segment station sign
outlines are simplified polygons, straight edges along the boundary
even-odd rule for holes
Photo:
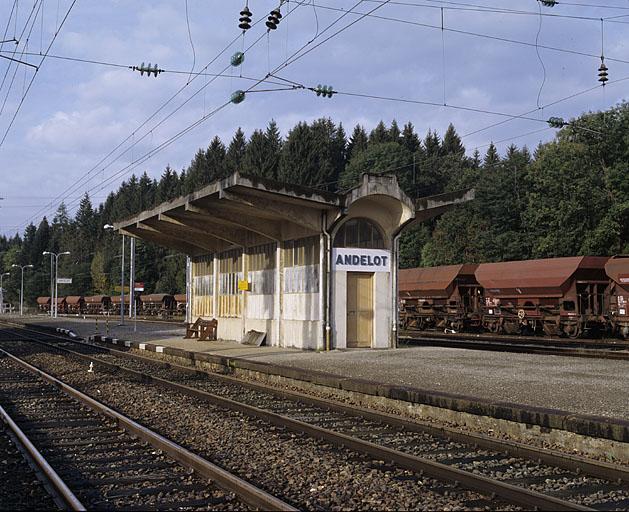
[[[122,287],[119,285],[118,285],[114,287],[114,290],[119,293],[122,292]],[[130,287],[128,286],[124,286],[124,291],[125,293],[129,293],[130,291]]]
[[[58,283],[56,284],[72,284],[72,278],[57,278],[56,282]]]
[[[390,251],[379,249],[341,248],[333,248],[333,266],[336,271],[369,272],[390,272],[391,262],[391,255]]]

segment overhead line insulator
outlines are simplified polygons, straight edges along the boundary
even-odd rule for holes
[[[333,90],[332,86],[323,85],[319,84],[316,88],[309,88],[309,90],[313,91],[318,97],[331,98],[333,94],[336,94],[336,91]]]
[[[156,77],[165,70],[159,68],[156,63],[152,68],[150,63],[146,67],[143,61],[140,66],[133,66],[131,69],[134,71],[139,71],[141,76],[143,76],[145,72],[149,77],[152,73]]]
[[[555,128],[561,128],[567,125],[569,123],[566,123],[564,119],[560,117],[550,117],[547,122],[550,127]]]
[[[608,69],[604,62],[604,56],[601,56],[601,64],[598,70],[598,81],[604,86],[609,79],[608,78]]]
[[[548,7],[554,7],[557,3],[557,1],[555,0],[538,0],[543,6]]]
[[[282,17],[279,7],[271,11],[267,19],[266,25],[269,30],[276,30],[279,24]]]
[[[230,60],[232,66],[235,67],[239,66],[243,63],[245,58],[245,54],[240,51],[236,51],[232,56]]]
[[[239,25],[237,26],[244,31],[245,31],[251,28],[251,24],[252,18],[251,20],[252,13],[249,9],[248,4],[240,11]]]
[[[231,95],[230,99],[231,103],[236,104],[242,103],[244,100],[246,95],[245,91],[241,90],[235,90]]]

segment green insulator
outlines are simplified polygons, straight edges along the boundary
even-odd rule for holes
[[[245,92],[241,90],[236,90],[238,91],[234,91],[231,95],[230,101],[234,104],[238,104],[245,100]]]
[[[567,124],[563,118],[559,117],[550,117],[547,122],[550,127],[555,128],[560,128],[566,125]]]
[[[231,60],[231,65],[235,67],[239,66],[243,63],[245,58],[245,54],[243,52],[237,51],[232,55]]]

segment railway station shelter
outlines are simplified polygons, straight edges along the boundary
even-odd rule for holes
[[[356,347],[387,348],[396,346],[398,242],[403,228],[435,216],[456,205],[473,199],[473,191],[464,191],[423,198],[414,203],[400,188],[394,175],[363,174],[359,185],[346,193],[335,194],[235,173],[191,194],[165,203],[115,225],[118,232],[182,252],[188,256],[187,287],[188,302],[187,321],[192,322],[198,318],[218,320],[218,338],[240,341],[250,329],[266,334],[266,345],[318,350]]]

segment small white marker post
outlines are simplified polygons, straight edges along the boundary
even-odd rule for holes
[[[89,369],[88,368],[88,373],[94,373],[93,366],[94,368],[93,362],[90,362]]]

